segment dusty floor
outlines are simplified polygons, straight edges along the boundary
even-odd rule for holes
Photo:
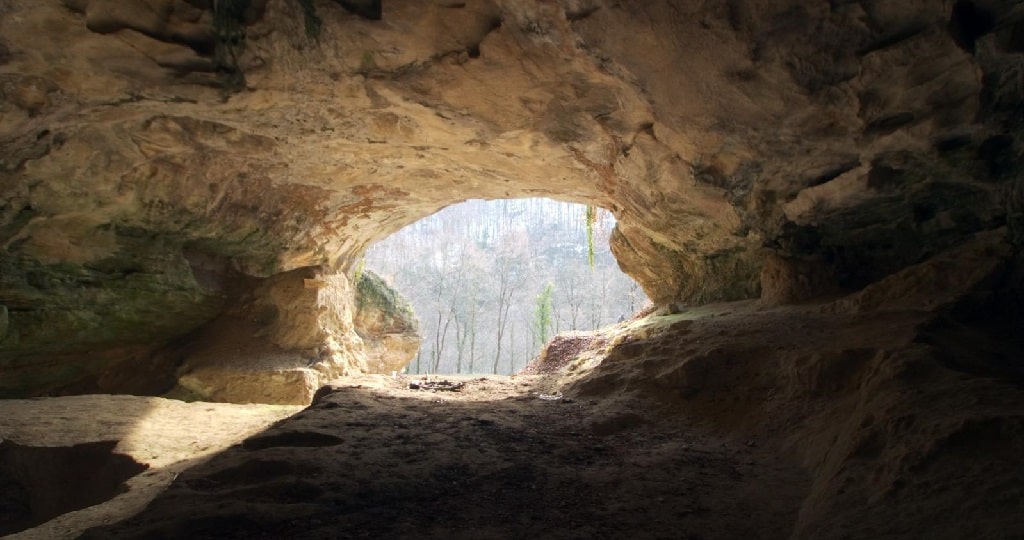
[[[247,440],[242,448],[190,469],[200,459],[241,440],[299,408],[183,402],[125,396],[89,396],[0,402],[0,431],[4,438],[35,446],[62,446],[98,440],[121,440],[115,450],[151,467],[127,482],[127,490],[109,502],[64,515],[10,538],[73,538],[88,527],[111,523],[137,512],[177,480],[151,510],[129,526],[94,532],[89,538],[129,537],[162,538],[617,538],[643,531],[652,538],[784,538],[807,484],[799,470],[751,446],[731,444],[683,431],[667,432],[586,421],[587,403],[554,398],[542,377],[461,378],[465,385],[459,393],[408,390],[408,380],[369,377],[340,381],[333,392],[311,410],[292,418],[285,431],[273,428]],[[777,495],[767,501],[758,495],[767,490]]]
[[[0,440],[16,443],[23,446],[63,448],[101,441],[117,441],[112,452],[125,455],[148,467],[144,472],[127,480],[124,492],[104,503],[64,514],[34,528],[9,536],[9,538],[45,540],[75,538],[86,528],[116,521],[138,512],[169,485],[180,473],[204,458],[223,450],[275,422],[299,411],[301,407],[212,403],[191,403],[152,397],[97,395],[21,400],[0,400]],[[72,484],[94,481],[88,474],[91,465],[81,464],[77,478],[63,479],[69,483],[50,487],[54,492],[71,491],[79,487]],[[37,488],[31,494],[37,506],[47,495]],[[0,488],[5,488],[10,479],[0,470]],[[22,473],[34,467],[18,462],[16,469]],[[0,467],[13,465],[0,458]],[[25,511],[7,506],[8,511]],[[0,498],[8,492],[0,489]]]
[[[241,447],[181,473],[172,486],[146,512],[127,524],[92,531],[86,538],[617,538],[642,534],[650,538],[786,538],[807,483],[799,469],[752,446],[731,444],[692,433],[586,423],[587,404],[565,399],[540,399],[547,389],[540,377],[466,378],[462,392],[409,391],[407,381],[368,377],[339,382],[333,393],[286,423],[247,440]]]

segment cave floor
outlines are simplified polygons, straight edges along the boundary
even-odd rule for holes
[[[537,376],[501,377],[460,377],[465,386],[458,393],[409,390],[409,378],[364,377],[335,382],[331,393],[311,407],[197,465],[173,472],[173,482],[143,512],[121,523],[109,511],[99,520],[79,520],[79,524],[114,523],[85,533],[86,538],[784,538],[789,535],[808,484],[803,472],[752,441],[726,441],[660,423],[656,429],[639,412],[619,411],[613,416],[590,414],[594,403],[545,398],[552,384]],[[194,419],[167,417],[166,432],[176,431],[184,442],[211,419],[199,416]],[[154,496],[150,489],[134,504],[122,504],[125,516],[131,515]],[[64,537],[73,537],[72,524],[64,523]],[[234,421],[226,416],[217,426]]]
[[[251,405],[200,402],[190,403],[163,398],[120,395],[83,395],[63,397],[0,401],[0,536],[24,526],[38,523],[40,515],[65,512],[54,518],[8,537],[21,540],[47,540],[75,538],[86,528],[114,522],[139,512],[183,471],[207,458],[301,410],[299,406]],[[111,477],[112,467],[119,460],[139,463],[144,472],[126,479]],[[83,455],[74,450],[96,446],[106,446],[109,457]],[[104,502],[96,503],[97,485],[110,483]],[[16,452],[6,446],[28,450]],[[44,447],[33,453],[33,447]]]

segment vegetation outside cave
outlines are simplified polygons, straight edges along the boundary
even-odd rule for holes
[[[411,373],[515,373],[536,356],[549,337],[560,332],[592,330],[624,319],[643,307],[648,300],[636,282],[621,272],[607,245],[616,220],[609,212],[599,209],[588,215],[587,206],[544,199],[472,200],[445,209],[406,228],[371,247],[366,256],[365,266],[385,278],[409,300],[418,316],[424,344],[407,368]],[[590,264],[588,229],[592,229],[593,260]]]

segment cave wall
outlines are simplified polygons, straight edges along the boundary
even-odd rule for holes
[[[786,303],[862,287],[950,247],[975,233],[1004,227],[1015,246],[1024,238],[1024,182],[1020,175],[1024,10],[1013,1],[820,2],[772,1],[479,0],[466,2],[386,0],[378,13],[371,2],[314,2],[314,14],[293,0],[254,1],[225,25],[208,2],[176,0],[49,0],[30,3],[0,0],[0,389],[0,397],[83,389],[82,382],[155,362],[159,351],[228,313],[235,298],[264,291],[251,281],[308,268],[312,279],[331,280],[349,271],[367,245],[440,208],[470,198],[544,196],[603,206],[619,218],[611,246],[621,265],[658,304],[688,304],[756,297]],[[327,317],[319,335],[352,335]],[[313,362],[360,364],[332,352]]]

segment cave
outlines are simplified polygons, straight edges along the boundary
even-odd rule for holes
[[[12,407],[42,406],[88,395],[172,401],[307,408],[177,476],[149,507],[85,537],[388,537],[1009,538],[1023,536],[1024,436],[1024,231],[1022,6],[1015,0],[800,2],[793,0],[406,0],[346,1],[310,0],[0,0],[0,397]],[[406,226],[462,200],[548,197],[608,209],[617,219],[609,244],[618,264],[652,300],[652,307],[593,335],[556,337],[519,380],[476,380],[477,401],[369,387],[390,384],[419,342],[415,324],[395,305],[402,293],[359,271],[367,247]],[[464,435],[506,466],[477,467],[452,459]],[[368,451],[355,444],[389,426],[389,449]],[[415,444],[438,454],[429,471],[416,465]],[[34,446],[9,418],[0,437]],[[386,464],[409,478],[405,485],[374,468]],[[423,521],[406,521],[402,509],[426,508]]]

